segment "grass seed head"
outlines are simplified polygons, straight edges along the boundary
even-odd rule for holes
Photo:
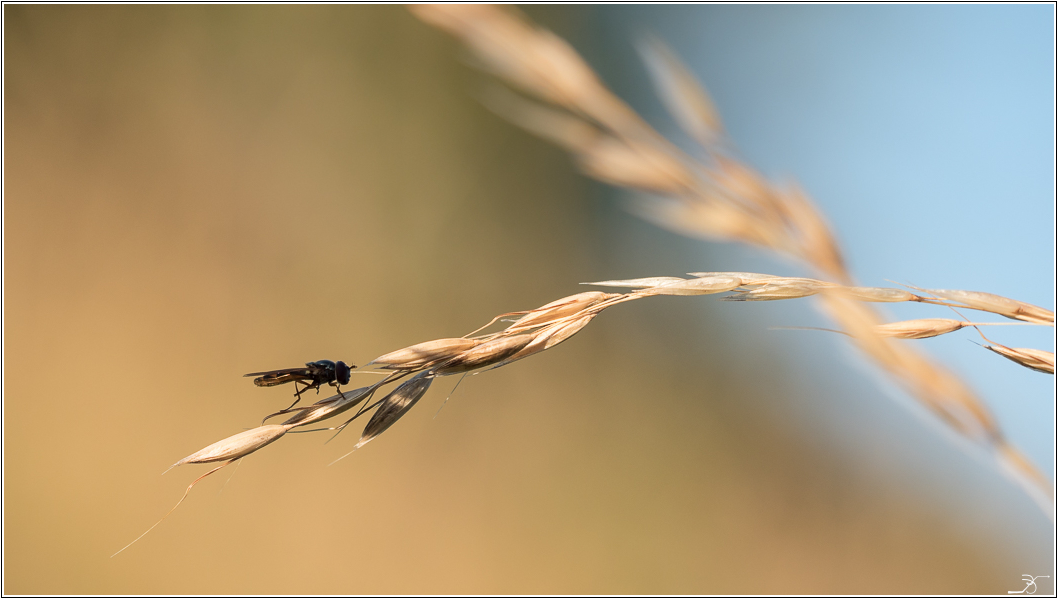
[[[931,318],[910,320],[883,324],[875,326],[875,331],[881,336],[905,339],[920,339],[929,338],[952,332],[967,326],[966,322],[950,319]]]
[[[303,426],[321,421],[342,413],[363,402],[378,385],[372,385],[345,392],[328,398],[315,403],[282,423],[287,426]]]
[[[986,348],[1000,355],[1021,365],[1036,371],[1054,375],[1055,371],[1055,354],[1049,351],[1027,348],[1011,348],[1006,346],[995,344],[997,345],[985,345]]]
[[[677,295],[684,296],[713,294],[730,291],[742,286],[742,279],[732,276],[721,276],[708,276],[685,280],[681,279],[677,281],[666,283],[653,288],[643,290],[639,293],[654,295]]]
[[[710,97],[697,80],[663,43],[651,41],[640,45],[640,52],[657,89],[668,110],[684,130],[705,147],[712,145],[723,134],[719,115]]]
[[[277,440],[285,434],[291,427],[290,425],[265,425],[237,434],[217,442],[194,453],[177,462],[174,466],[192,463],[205,463],[237,459],[252,453]]]
[[[1054,312],[1034,305],[989,293],[983,292],[956,290],[942,290],[925,290],[938,297],[963,304],[969,308],[998,314],[1012,319],[1043,324],[1054,324]]]
[[[433,381],[433,376],[425,373],[420,374],[402,384],[381,400],[379,407],[372,416],[354,449],[361,447],[385,431],[409,410],[425,393]]]
[[[456,356],[436,369],[435,373],[439,375],[448,375],[466,372],[497,363],[516,353],[534,340],[535,334],[522,334],[499,337],[482,343]]]
[[[600,292],[586,292],[565,297],[530,311],[514,323],[507,330],[511,330],[541,326],[578,313],[605,300],[614,298],[620,295]]]
[[[590,285],[624,287],[640,289],[639,294],[644,295],[704,295],[730,291],[742,285],[742,280],[737,277],[718,274],[689,279],[674,277],[658,277],[585,283]]]
[[[586,285],[631,288],[650,288],[672,283],[679,283],[687,280],[677,277],[652,277],[646,278],[620,280],[613,280],[597,282],[581,283]]]
[[[555,346],[571,337],[581,330],[599,313],[592,312],[571,319],[567,321],[553,324],[534,333],[534,340],[498,365],[504,365],[540,352]]]
[[[426,342],[410,346],[381,356],[369,363],[366,367],[377,366],[384,369],[399,370],[418,370],[441,361],[450,359],[480,344],[480,340],[460,338],[446,338]]]

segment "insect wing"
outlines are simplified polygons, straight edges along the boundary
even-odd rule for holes
[[[293,368],[259,372],[246,374],[245,377],[254,376],[259,377],[254,379],[254,384],[258,386],[273,386],[295,381],[310,380],[314,380],[314,373],[309,368]]]

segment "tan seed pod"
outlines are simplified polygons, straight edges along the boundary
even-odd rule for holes
[[[477,66],[509,81],[527,91],[543,95],[553,95],[543,74],[533,63],[529,45],[533,32],[521,19],[516,18],[512,11],[501,12],[489,7],[467,5],[442,8],[428,5],[418,5],[410,8],[418,17],[429,23],[448,30],[462,39],[480,62]]]
[[[589,285],[624,287],[642,289],[640,293],[651,295],[704,295],[729,291],[741,286],[742,282],[740,278],[729,276],[704,276],[693,279],[684,279],[676,277],[657,277],[636,279],[607,281],[588,283],[581,283]]]
[[[534,334],[523,334],[501,337],[484,342],[452,358],[433,371],[438,375],[448,375],[466,372],[502,361],[520,350],[534,340]]]
[[[589,103],[601,86],[595,73],[566,41],[549,31],[526,25],[525,48],[534,67],[544,84],[540,89],[535,91],[546,99],[558,104],[573,108]]]
[[[1036,371],[1054,375],[1055,371],[1055,355],[1053,352],[1028,348],[1012,348],[1000,345],[987,345],[984,347],[1000,355],[1021,365]]]
[[[501,366],[545,350],[555,346],[570,338],[586,326],[599,312],[585,314],[579,317],[573,318],[566,322],[556,323],[542,329],[533,334],[534,339],[526,346],[494,367]]]
[[[585,285],[602,286],[633,288],[646,288],[655,287],[671,283],[679,283],[687,280],[677,277],[652,277],[646,278],[620,280],[612,280],[599,282],[581,283]]]
[[[508,328],[509,331],[543,325],[580,312],[585,309],[606,300],[618,297],[621,294],[614,294],[599,292],[584,292],[554,301],[530,311]]]
[[[669,111],[685,131],[693,137],[703,146],[708,146],[715,142],[722,132],[719,116],[711,99],[695,78],[663,43],[651,41],[640,45],[640,51],[662,99]]]
[[[292,426],[303,426],[321,421],[342,413],[358,405],[371,395],[373,390],[377,389],[379,385],[371,385],[342,393],[317,402],[306,409],[302,409],[299,413],[283,422],[283,425]]]
[[[543,349],[549,349],[567,340],[586,326],[599,313],[593,313],[584,315],[561,325],[543,335],[537,340],[542,342]]]
[[[642,290],[638,293],[646,295],[677,295],[681,296],[704,295],[730,291],[742,286],[741,278],[726,276],[710,276],[686,280],[678,280]]]
[[[277,440],[281,437],[292,427],[288,425],[265,425],[237,434],[217,442],[176,462],[172,467],[190,463],[205,463],[237,459],[252,453]]]
[[[366,444],[386,430],[415,405],[428,389],[433,381],[433,376],[425,373],[421,373],[408,381],[402,384],[380,401],[379,406],[366,426],[354,450]]]
[[[878,325],[875,328],[876,333],[885,337],[892,337],[904,339],[919,339],[930,338],[958,330],[970,324],[966,322],[950,319],[930,318],[932,319],[919,319],[889,323]]]
[[[939,297],[962,304],[969,308],[998,314],[1013,319],[1042,324],[1054,324],[1054,313],[1049,310],[1023,302],[989,293],[983,292],[956,290],[925,290]]]
[[[426,342],[418,344],[380,356],[364,367],[376,366],[383,369],[400,370],[415,370],[423,368],[442,360],[450,359],[480,344],[482,340],[459,338],[446,338]]]

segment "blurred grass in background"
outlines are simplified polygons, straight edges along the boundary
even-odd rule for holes
[[[1017,489],[881,394],[871,379],[828,380],[840,342],[789,338],[766,330],[811,309],[726,305],[704,298],[659,298],[611,310],[560,349],[465,382],[434,419],[454,380],[441,380],[419,406],[381,439],[331,468],[326,465],[351,447],[356,436],[293,435],[245,461],[219,495],[231,468],[204,482],[166,522],[115,560],[107,557],[163,515],[203,467],[184,467],[158,478],[167,465],[288,405],[287,389],[256,389],[241,374],[326,359],[360,363],[418,341],[465,334],[500,312],[531,308],[581,290],[578,282],[725,268],[701,265],[704,245],[653,228],[620,211],[559,152],[488,113],[472,98],[481,78],[458,61],[457,44],[395,7],[5,6],[5,593],[999,593],[1020,588],[1021,574],[1050,568],[1050,525]],[[591,8],[533,8],[532,16],[589,49],[598,34]]]

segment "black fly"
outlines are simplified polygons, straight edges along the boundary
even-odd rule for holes
[[[256,376],[253,384],[263,387],[269,387],[294,382],[296,399],[291,408],[299,402],[301,393],[314,388],[319,392],[321,385],[328,384],[336,387],[341,394],[341,385],[349,384],[352,367],[341,361],[333,362],[329,360],[321,360],[307,363],[303,368],[284,369],[246,374],[245,377]],[[306,386],[299,389],[298,382]]]

